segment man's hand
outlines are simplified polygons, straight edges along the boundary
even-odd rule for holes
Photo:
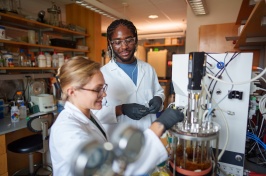
[[[154,96],[149,102],[149,107],[150,105],[149,109],[149,113],[153,113],[154,114],[158,112],[159,112],[160,109],[162,105],[162,101],[161,97],[157,96]]]
[[[148,108],[143,105],[137,104],[138,103],[133,103],[131,104],[123,104],[122,107],[122,112],[123,114],[128,116],[130,118],[134,120],[140,120],[140,119],[148,114],[149,114],[149,108]]]

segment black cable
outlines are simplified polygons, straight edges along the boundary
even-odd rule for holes
[[[222,71],[224,71],[224,68],[227,67],[228,64],[239,54],[240,54],[239,52],[236,56],[235,54],[234,52],[234,54],[228,62],[228,63],[225,64],[223,69],[219,70],[216,74],[215,76],[216,78],[218,74]],[[214,80],[212,80],[208,88],[209,91],[210,89],[210,87],[212,83]],[[220,75],[222,75],[221,73]],[[234,58],[234,56],[235,56],[235,57]]]
[[[212,102],[212,98],[214,90],[218,81],[217,80],[214,84],[213,88],[211,92],[210,103]],[[225,64],[223,68],[224,69],[221,69],[215,76],[216,78],[218,74],[221,70],[221,74],[218,76],[221,76],[225,70],[227,66],[227,64]],[[213,80],[212,80],[209,86],[209,90],[210,88],[211,83],[212,85]],[[224,61],[227,56],[228,54],[227,52],[224,59]],[[230,58],[229,62],[231,60]]]
[[[220,61],[217,60],[208,53],[205,54],[214,60],[218,63]]]
[[[210,64],[208,65],[212,66],[212,64],[208,62],[205,63]]]
[[[236,58],[236,56],[237,56],[241,53],[234,53],[233,55],[228,62],[224,65],[223,69],[222,69],[218,72],[217,73],[215,76],[216,78],[219,73],[219,76],[221,76],[224,72],[226,68],[232,60]],[[216,80],[213,87],[212,91],[210,91],[210,87],[212,83],[214,80],[212,80],[210,84],[208,89],[211,94],[210,101],[212,101],[212,97],[213,93],[218,81]],[[225,57],[226,57],[228,53],[227,53]]]
[[[213,75],[214,73],[210,68],[206,67]]]
[[[247,161],[248,161],[254,164],[264,167],[266,167],[265,158],[266,151],[256,153],[258,152],[254,151],[252,155],[250,154],[246,154],[245,156]],[[258,163],[261,162],[263,163]]]
[[[251,160],[249,159],[251,158],[246,157],[247,158],[245,159],[251,163],[261,166],[261,167],[265,167],[266,169],[266,165],[264,164],[260,164]]]
[[[233,59],[237,56],[237,54],[234,58],[235,52],[234,54],[228,62],[229,63],[225,64],[223,69],[219,70],[215,76],[216,78],[217,76],[220,72],[224,71],[224,68],[227,67],[227,66],[232,60]],[[208,88],[209,91],[210,89],[210,87],[212,83],[214,80],[212,80]],[[222,75],[221,73],[220,75]],[[226,56],[227,56],[227,55],[226,54]]]

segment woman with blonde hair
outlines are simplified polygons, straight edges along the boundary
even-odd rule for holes
[[[72,176],[71,167],[71,159],[73,154],[82,143],[89,141],[93,138],[98,140],[103,143],[109,140],[109,136],[105,131],[101,123],[91,111],[92,110],[98,110],[102,108],[102,101],[106,94],[107,85],[100,70],[100,64],[91,60],[86,59],[82,57],[74,57],[66,62],[58,71],[57,77],[60,83],[62,91],[62,98],[65,102],[64,110],[60,113],[52,127],[49,141],[51,157],[53,168],[53,175],[58,176]],[[139,159],[128,167],[124,175],[137,175],[146,173],[152,169],[158,164],[166,160],[167,158],[167,152],[159,138],[164,132],[178,122],[183,120],[183,114],[177,110],[171,109],[167,109],[150,127],[150,128],[144,131],[145,141],[145,145],[142,153]],[[143,163],[148,163],[144,167]]]

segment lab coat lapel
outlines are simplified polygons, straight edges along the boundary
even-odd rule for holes
[[[113,60],[110,65],[110,71],[116,71],[116,75],[117,73],[119,77],[116,77],[121,79],[121,83],[126,87],[128,88],[126,89],[133,89],[135,91],[138,84],[136,86],[134,83],[128,75],[120,68],[119,67]],[[130,84],[132,85],[127,85]]]
[[[102,134],[100,135],[104,138],[102,139],[109,141],[109,138],[107,133],[104,128],[95,115],[91,112],[91,117],[92,115],[95,120],[105,133],[106,137],[105,139],[105,137],[99,128],[91,121],[92,124],[94,124],[95,128],[99,134]]]
[[[143,66],[141,62],[138,61],[140,60],[137,60],[138,64],[138,72],[137,85],[137,89],[139,89],[139,85],[140,86],[142,81],[145,81],[143,79],[145,75],[145,69],[144,71]]]
[[[104,129],[101,124],[98,120],[92,113],[91,111],[91,116],[92,114],[94,118],[101,127],[105,132],[107,137],[107,140],[104,136],[98,127],[89,119],[76,107],[71,103],[67,101],[65,105],[65,109],[75,118],[79,121],[85,124],[89,124],[89,127],[87,127],[97,131],[98,134],[102,137],[103,141],[109,140],[108,139],[108,135]]]

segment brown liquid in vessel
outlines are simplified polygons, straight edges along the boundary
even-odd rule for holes
[[[205,147],[202,151],[201,147],[197,147],[197,148],[194,153],[194,158],[193,155],[193,148],[191,147],[187,147],[185,151],[185,156],[187,157],[184,157],[184,152],[182,144],[176,147],[176,166],[178,166],[184,169],[192,171],[199,170],[205,170],[211,167],[211,162],[210,158],[206,158],[208,157],[206,148]],[[185,158],[185,162],[184,160]]]

